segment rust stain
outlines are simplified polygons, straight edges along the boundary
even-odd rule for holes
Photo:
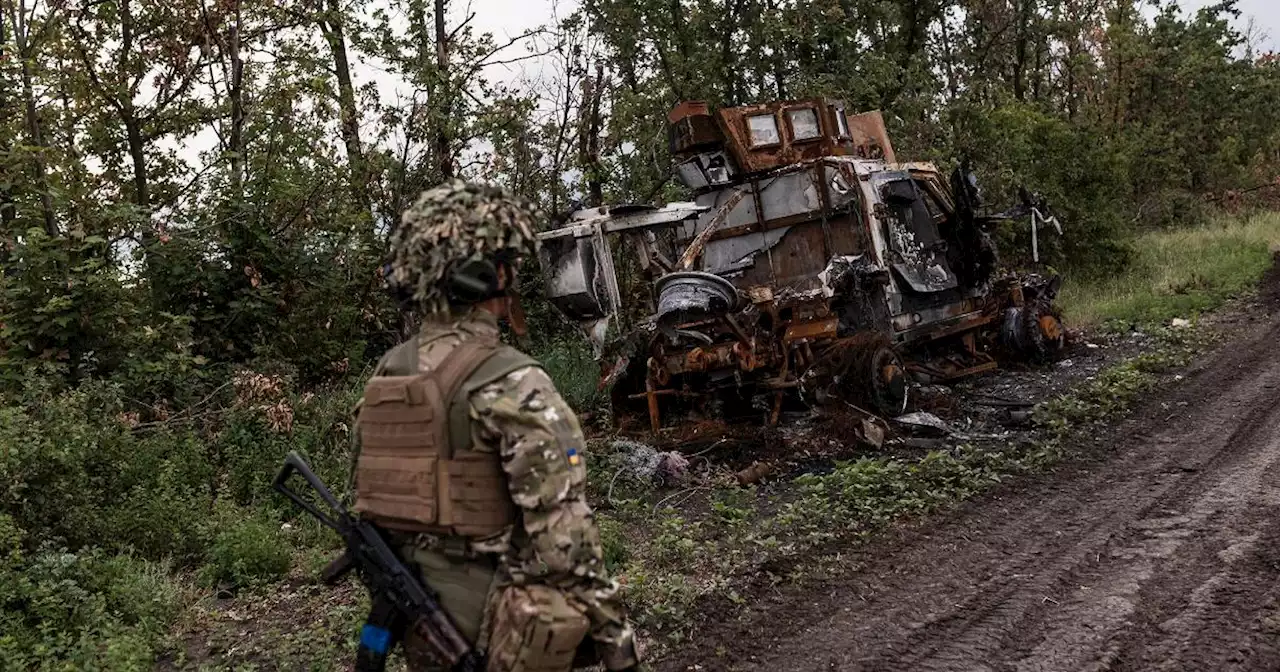
[[[790,101],[774,102],[723,109],[717,113],[718,125],[736,161],[747,173],[782,167],[827,156],[847,155],[863,158],[883,158],[893,163],[894,154],[881,114],[877,111],[847,117],[846,129],[841,129],[839,115],[844,114],[844,102],[823,98],[812,98]],[[770,117],[779,137],[773,142],[753,142],[749,122],[752,117]],[[794,118],[811,113],[817,124],[817,136],[797,140]]]
[[[897,163],[896,156],[888,136],[882,113],[878,111],[872,111],[849,117],[849,125],[855,150],[851,153],[860,158],[875,159],[882,159],[891,164]]]
[[[830,338],[835,337],[838,326],[838,319],[834,317],[827,318],[801,323],[793,323],[786,328],[782,340],[784,344],[789,344],[802,341]]]

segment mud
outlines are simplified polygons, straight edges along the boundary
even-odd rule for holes
[[[867,549],[851,553],[844,574],[821,584],[782,591],[753,605],[740,619],[708,625],[691,645],[655,667],[660,670],[1015,670],[1280,670],[1280,358],[1280,319],[1254,315],[1227,325],[1235,334],[1232,342],[1188,371],[1182,383],[1146,401],[1130,419],[1079,446],[1088,457],[1061,466],[1057,472],[1003,489],[912,529],[900,530]],[[1279,282],[1269,282],[1262,300],[1274,309]]]

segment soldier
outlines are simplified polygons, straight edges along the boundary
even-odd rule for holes
[[[425,320],[415,336],[385,354],[368,384],[357,417],[358,450],[354,473],[357,513],[381,527],[404,560],[414,563],[463,634],[489,656],[489,671],[560,672],[585,662],[602,662],[608,670],[636,670],[638,663],[632,632],[614,582],[605,571],[599,533],[585,495],[584,437],[575,415],[537,362],[500,342],[498,320],[508,317],[519,263],[536,252],[533,207],[500,189],[454,181],[423,193],[392,236],[391,284]],[[424,643],[408,634],[404,647],[411,670],[439,670]]]

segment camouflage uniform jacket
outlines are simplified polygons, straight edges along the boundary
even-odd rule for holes
[[[471,542],[469,551],[498,557],[498,573],[495,586],[541,584],[557,588],[578,602],[591,622],[591,636],[606,654],[630,643],[633,636],[619,594],[618,584],[606,574],[598,529],[585,496],[586,476],[583,433],[574,413],[541,366],[528,365],[474,391],[470,397],[473,448],[500,454],[511,498],[519,509],[518,522],[510,529],[486,539]],[[496,318],[486,311],[476,310],[452,322],[427,322],[420,331],[419,371],[429,371],[443,361],[462,339],[480,336],[495,338],[499,332]]]

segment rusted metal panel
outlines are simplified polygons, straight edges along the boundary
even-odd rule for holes
[[[761,251],[751,255],[749,265],[742,268],[741,275],[732,280],[738,287],[767,284],[779,289],[779,280],[776,276],[770,259],[777,244],[791,231],[790,227],[759,234],[749,234],[743,237],[749,239],[759,237],[761,241]],[[767,240],[775,240],[774,244],[767,244]]]
[[[695,237],[676,263],[677,269],[686,270],[691,268],[695,258],[702,252],[710,236],[714,234],[718,228],[722,226],[733,209],[744,199],[747,194],[746,190],[736,190],[720,208],[711,219]]]
[[[889,163],[896,163],[896,157],[891,143],[889,139],[881,111],[872,111],[848,117],[849,125],[852,136],[852,143],[855,148],[852,153],[860,158],[869,159],[882,159]]]
[[[847,155],[881,158],[894,156],[879,112],[847,117],[841,101],[819,98],[813,98],[721,109],[718,114],[721,130],[732,154],[742,170],[749,173],[765,171],[828,156]],[[774,129],[772,134],[760,131],[765,126]]]
[[[789,226],[763,232],[742,234],[718,240],[713,240],[705,247],[702,270],[723,275],[740,288],[752,285],[738,274],[763,262],[790,230]],[[773,276],[769,274],[765,281],[753,284],[772,284]]]
[[[990,313],[980,312],[953,317],[936,323],[928,324],[898,334],[898,340],[902,343],[911,343],[921,341],[935,340],[992,324],[996,321],[996,316]]]
[[[790,344],[798,342],[835,337],[838,327],[838,319],[832,316],[827,318],[792,324],[788,326],[784,333],[782,340],[784,344]]]
[[[981,307],[978,302],[970,298],[956,302],[945,303],[934,307],[919,309],[921,310],[895,315],[892,322],[894,330],[900,332],[905,332],[921,325],[935,324],[969,313],[977,313],[981,311]]]
[[[862,235],[861,224],[855,214],[845,214],[828,220],[828,226],[830,234],[832,256],[844,256],[861,254],[865,248]]]
[[[668,113],[668,125],[672,153],[678,155],[723,142],[723,137],[714,117],[705,102],[697,101],[682,102]]]
[[[761,230],[761,222],[757,203],[758,199],[753,185],[742,185],[738,190],[746,193],[748,197],[737,202],[733,205],[719,230],[712,235],[711,240],[715,240],[752,231]],[[705,229],[712,215],[708,214],[697,219],[685,222],[677,231],[677,240],[681,242],[689,241],[701,231]],[[733,195],[722,191],[716,191],[699,196],[696,203],[712,212],[724,206]]]
[[[777,176],[758,193],[764,221],[759,234],[749,220],[756,212],[754,200],[744,200],[731,210],[725,227],[711,235],[712,243],[707,245],[702,271],[730,274],[736,285],[743,286],[772,282],[801,291],[817,288],[814,275],[823,270],[830,256],[854,254],[862,247],[858,221],[848,215],[831,217],[824,187],[828,177],[841,175],[838,169],[819,164],[808,170]],[[847,209],[857,201],[857,192],[848,188],[846,183],[844,193],[836,194],[840,207]],[[693,229],[701,236],[715,220],[704,217]],[[712,199],[708,198],[699,202],[710,205]]]
[[[670,110],[668,114],[668,124],[674,125],[688,118],[697,116],[710,117],[711,113],[708,104],[704,101],[684,101],[679,103]]]
[[[769,256],[769,260],[773,267],[775,281],[779,288],[792,288],[798,291],[812,290],[820,288],[820,282],[816,275],[827,266],[828,253],[820,222],[810,222],[792,227],[789,232]]]

